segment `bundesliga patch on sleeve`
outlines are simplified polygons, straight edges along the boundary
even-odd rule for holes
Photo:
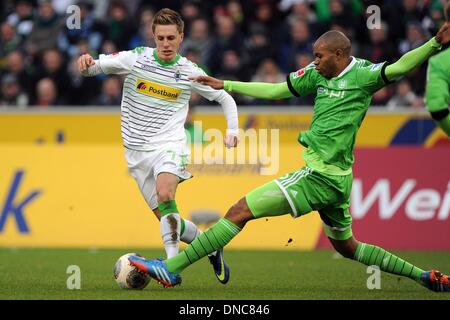
[[[303,68],[299,70],[294,73],[293,78],[294,79],[295,79],[304,75],[305,73],[305,69]]]
[[[107,54],[106,57],[114,57],[119,55],[119,52],[112,52],[114,53]]]

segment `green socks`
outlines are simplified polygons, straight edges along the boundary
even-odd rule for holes
[[[420,274],[425,270],[420,269],[398,257],[379,247],[363,243],[359,243],[357,247],[354,259],[364,264],[369,266],[374,265],[378,266],[381,270],[393,274],[404,276],[412,279],[416,281],[420,281]]]
[[[238,226],[223,217],[216,224],[193,240],[188,247],[177,255],[171,258],[166,260],[166,265],[169,271],[179,273],[187,267],[203,257],[223,247],[231,241],[241,230]]]

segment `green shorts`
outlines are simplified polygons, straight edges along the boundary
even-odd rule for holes
[[[295,218],[313,211],[317,211],[319,213],[324,225],[325,232],[328,237],[338,240],[346,240],[352,236],[352,232],[351,228],[352,218],[349,210],[350,204],[350,195],[352,183],[352,174],[343,176],[330,175],[317,172],[308,167],[302,167],[300,170],[292,172],[259,187],[250,192],[246,197],[247,203],[253,215],[257,218],[269,216],[273,216],[290,213]]]

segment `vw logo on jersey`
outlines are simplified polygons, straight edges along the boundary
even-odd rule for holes
[[[338,86],[340,89],[344,89],[346,87],[347,81],[345,80],[341,80],[338,82]]]
[[[181,74],[179,70],[176,70],[175,74],[174,75],[176,81],[178,82],[180,80],[181,76]]]

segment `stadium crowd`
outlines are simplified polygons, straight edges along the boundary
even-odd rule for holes
[[[99,76],[91,78],[82,77],[77,71],[76,60],[82,53],[89,53],[95,57],[102,53],[108,54],[141,46],[154,46],[151,24],[154,13],[165,6],[180,11],[185,21],[185,35],[180,54],[195,62],[209,74],[223,79],[247,81],[283,82],[287,74],[308,64],[313,60],[312,46],[316,38],[329,29],[340,30],[353,41],[352,55],[367,59],[373,62],[395,61],[404,53],[421,45],[434,35],[444,20],[443,7],[447,0],[212,0],[167,0],[163,1],[127,0],[116,1],[70,0],[5,0],[0,2],[0,108],[7,106],[14,108],[41,108],[63,106],[120,106],[123,78],[118,76]],[[401,105],[422,109],[427,65],[425,64],[394,85],[383,88],[374,95],[372,105],[394,109]],[[234,95],[238,105],[313,105],[312,96],[276,101],[256,100]],[[374,13],[366,13],[366,7],[376,4],[381,10],[381,28],[368,29],[366,21]],[[70,5],[77,5],[80,10],[81,28],[68,28],[67,21],[74,11],[66,12]],[[193,105],[210,104],[195,94],[192,98]]]

